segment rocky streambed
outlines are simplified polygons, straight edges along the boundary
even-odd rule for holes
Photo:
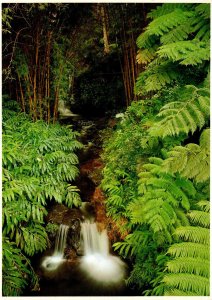
[[[100,187],[102,176],[102,170],[104,166],[101,156],[102,150],[102,132],[105,128],[114,126],[115,122],[102,117],[101,119],[85,120],[78,120],[75,124],[75,129],[81,133],[80,141],[84,144],[84,148],[79,152],[79,163],[80,175],[74,184],[80,189],[80,195],[83,202],[81,208],[69,208],[61,204],[51,204],[48,210],[46,221],[49,225],[49,247],[42,256],[38,255],[34,259],[33,265],[40,279],[39,288],[35,291],[29,293],[28,295],[41,296],[100,296],[109,295],[113,296],[124,295],[135,295],[134,291],[126,288],[125,284],[118,284],[113,287],[95,282],[91,282],[90,278],[83,273],[78,266],[83,253],[81,237],[81,223],[86,219],[90,219],[97,224],[99,231],[106,230],[111,244],[120,239],[119,233],[112,221],[106,217],[105,202],[105,197],[103,192]],[[41,267],[42,261],[45,257],[52,254],[54,250],[57,230],[60,224],[69,226],[66,245],[64,252],[64,262],[59,266],[55,272],[47,270]]]

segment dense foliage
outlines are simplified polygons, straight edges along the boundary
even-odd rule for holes
[[[62,127],[58,124],[52,125],[47,125],[42,121],[32,122],[28,116],[22,113],[16,112],[4,107],[3,112],[3,154],[2,158],[3,174],[3,214],[2,218],[3,228],[3,294],[10,296],[20,295],[25,287],[30,284],[34,285],[38,281],[30,264],[29,257],[45,249],[48,245],[48,241],[44,219],[47,213],[47,204],[51,201],[55,201],[59,203],[64,203],[68,206],[79,206],[81,202],[77,188],[69,183],[75,179],[78,174],[78,159],[75,153],[77,149],[81,148],[81,144],[77,140],[77,133],[73,131],[70,127]],[[9,106],[13,105],[13,102],[9,101]]]
[[[138,62],[146,65],[144,70],[137,78],[136,93],[146,98],[135,103],[128,108],[116,130],[109,141],[105,142],[104,158],[106,163],[102,185],[107,197],[107,212],[119,225],[121,231],[128,233],[124,241],[115,243],[114,247],[122,256],[130,259],[133,265],[133,269],[128,279],[128,284],[135,285],[140,289],[142,294],[151,295],[209,295],[209,262],[208,258],[209,246],[208,214],[209,184],[209,148],[210,142],[209,135],[209,54],[210,6],[206,4],[164,4],[147,15],[152,19],[144,32],[138,37],[137,44],[140,49],[138,53]]]
[[[3,198],[2,233],[3,248],[3,296],[21,296],[25,289],[36,290],[40,285],[31,263],[33,256],[45,250],[49,243],[47,234],[54,234],[59,226],[45,222],[48,206],[53,202],[78,207],[81,203],[77,187],[72,184],[78,174],[76,151],[82,147],[71,125],[61,127],[57,122],[60,109],[69,106],[81,114],[101,116],[127,106],[126,112],[119,114],[120,120],[114,129],[109,129],[110,138],[104,141],[103,157],[105,164],[101,186],[105,193],[107,214],[119,230],[121,240],[115,240],[114,250],[127,259],[132,268],[126,283],[139,291],[141,295],[173,296],[209,296],[209,188],[210,134],[209,122],[210,108],[209,64],[210,54],[210,4],[186,3],[152,4],[68,3],[35,3],[29,4],[5,3],[2,8],[3,54],[3,93],[11,95],[3,98],[3,151],[2,160]],[[138,50],[136,56],[136,37]]]

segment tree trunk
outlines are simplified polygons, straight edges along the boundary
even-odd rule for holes
[[[21,107],[23,112],[27,111],[25,109],[25,102],[24,95],[21,82],[20,75],[18,74],[17,73],[18,77],[19,85],[20,89],[21,99]]]
[[[108,19],[107,12],[105,6],[105,4],[102,4],[100,8],[102,23],[103,29],[103,33],[104,49],[104,53],[107,54],[110,52],[109,44],[108,29],[108,21],[107,23]]]

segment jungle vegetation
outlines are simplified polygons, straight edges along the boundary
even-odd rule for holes
[[[175,296],[209,296],[209,196],[210,114],[210,4],[177,3],[157,5],[153,4],[61,4],[28,4],[3,4],[2,11],[3,97],[2,130],[3,136],[2,171],[3,189],[2,196],[3,216],[2,246],[3,254],[2,274],[3,280],[3,296],[21,296],[26,288],[33,290],[39,285],[39,280],[32,267],[31,260],[34,255],[45,250],[49,243],[45,218],[50,202],[64,203],[69,207],[79,207],[81,202],[78,189],[73,183],[79,174],[77,150],[83,147],[78,140],[79,135],[72,127],[59,124],[59,108],[61,101],[78,113],[113,116],[117,112],[122,111],[122,117],[114,129],[109,129],[104,142],[102,156],[105,164],[101,186],[106,196],[107,215],[116,223],[123,238],[113,245],[115,251],[133,266],[126,284],[139,290],[140,295]]]

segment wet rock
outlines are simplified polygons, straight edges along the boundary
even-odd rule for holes
[[[81,175],[76,182],[76,186],[80,189],[80,196],[83,202],[89,202],[93,195],[95,189],[95,185],[92,181],[91,179],[84,175]]]
[[[100,184],[102,179],[102,170],[104,166],[102,160],[99,158],[95,158],[88,161],[80,166],[80,173],[83,175],[88,177],[96,186]]]
[[[108,122],[108,127],[112,128],[116,128],[115,127],[117,124],[117,120],[115,119],[109,119]]]
[[[73,248],[68,248],[68,246],[65,250],[65,251],[64,255],[66,259],[67,259],[69,263],[77,263],[78,261],[78,257],[76,253],[77,252],[72,249]]]
[[[89,219],[91,220],[95,218],[95,209],[93,204],[89,202],[82,202],[82,206],[80,207],[81,213],[82,211],[83,216],[85,219]]]
[[[48,214],[46,219],[48,223],[62,224],[63,219],[64,215],[69,209],[69,208],[61,204],[56,204],[52,206]]]
[[[78,219],[82,219],[82,215],[79,209],[73,208],[69,208],[64,205],[60,204],[56,204],[52,206],[47,216],[47,222],[49,222],[57,224],[63,224],[69,226],[73,225],[72,224],[72,221]]]
[[[102,223],[107,224],[106,210],[105,205],[105,197],[103,192],[100,187],[96,187],[95,191],[94,192],[93,196],[91,200],[91,203],[93,203],[95,209],[96,215],[95,221],[99,223]]]
[[[79,248],[80,244],[80,236],[81,226],[80,224],[83,219],[83,215],[80,209],[73,208],[73,209],[68,208],[65,206],[61,204],[55,204],[51,209],[48,215],[47,216],[47,222],[54,224],[63,224],[69,226],[69,228],[67,238],[67,245],[76,251]],[[56,234],[49,233],[49,239],[52,245],[56,244],[55,243]]]
[[[117,226],[117,223],[110,218],[108,218],[107,221],[107,229],[109,240],[110,240],[112,244],[117,242],[121,240],[124,240],[125,238],[129,233],[128,231],[124,229],[124,225],[127,223],[127,219],[118,220],[120,221],[119,222],[120,226]]]

